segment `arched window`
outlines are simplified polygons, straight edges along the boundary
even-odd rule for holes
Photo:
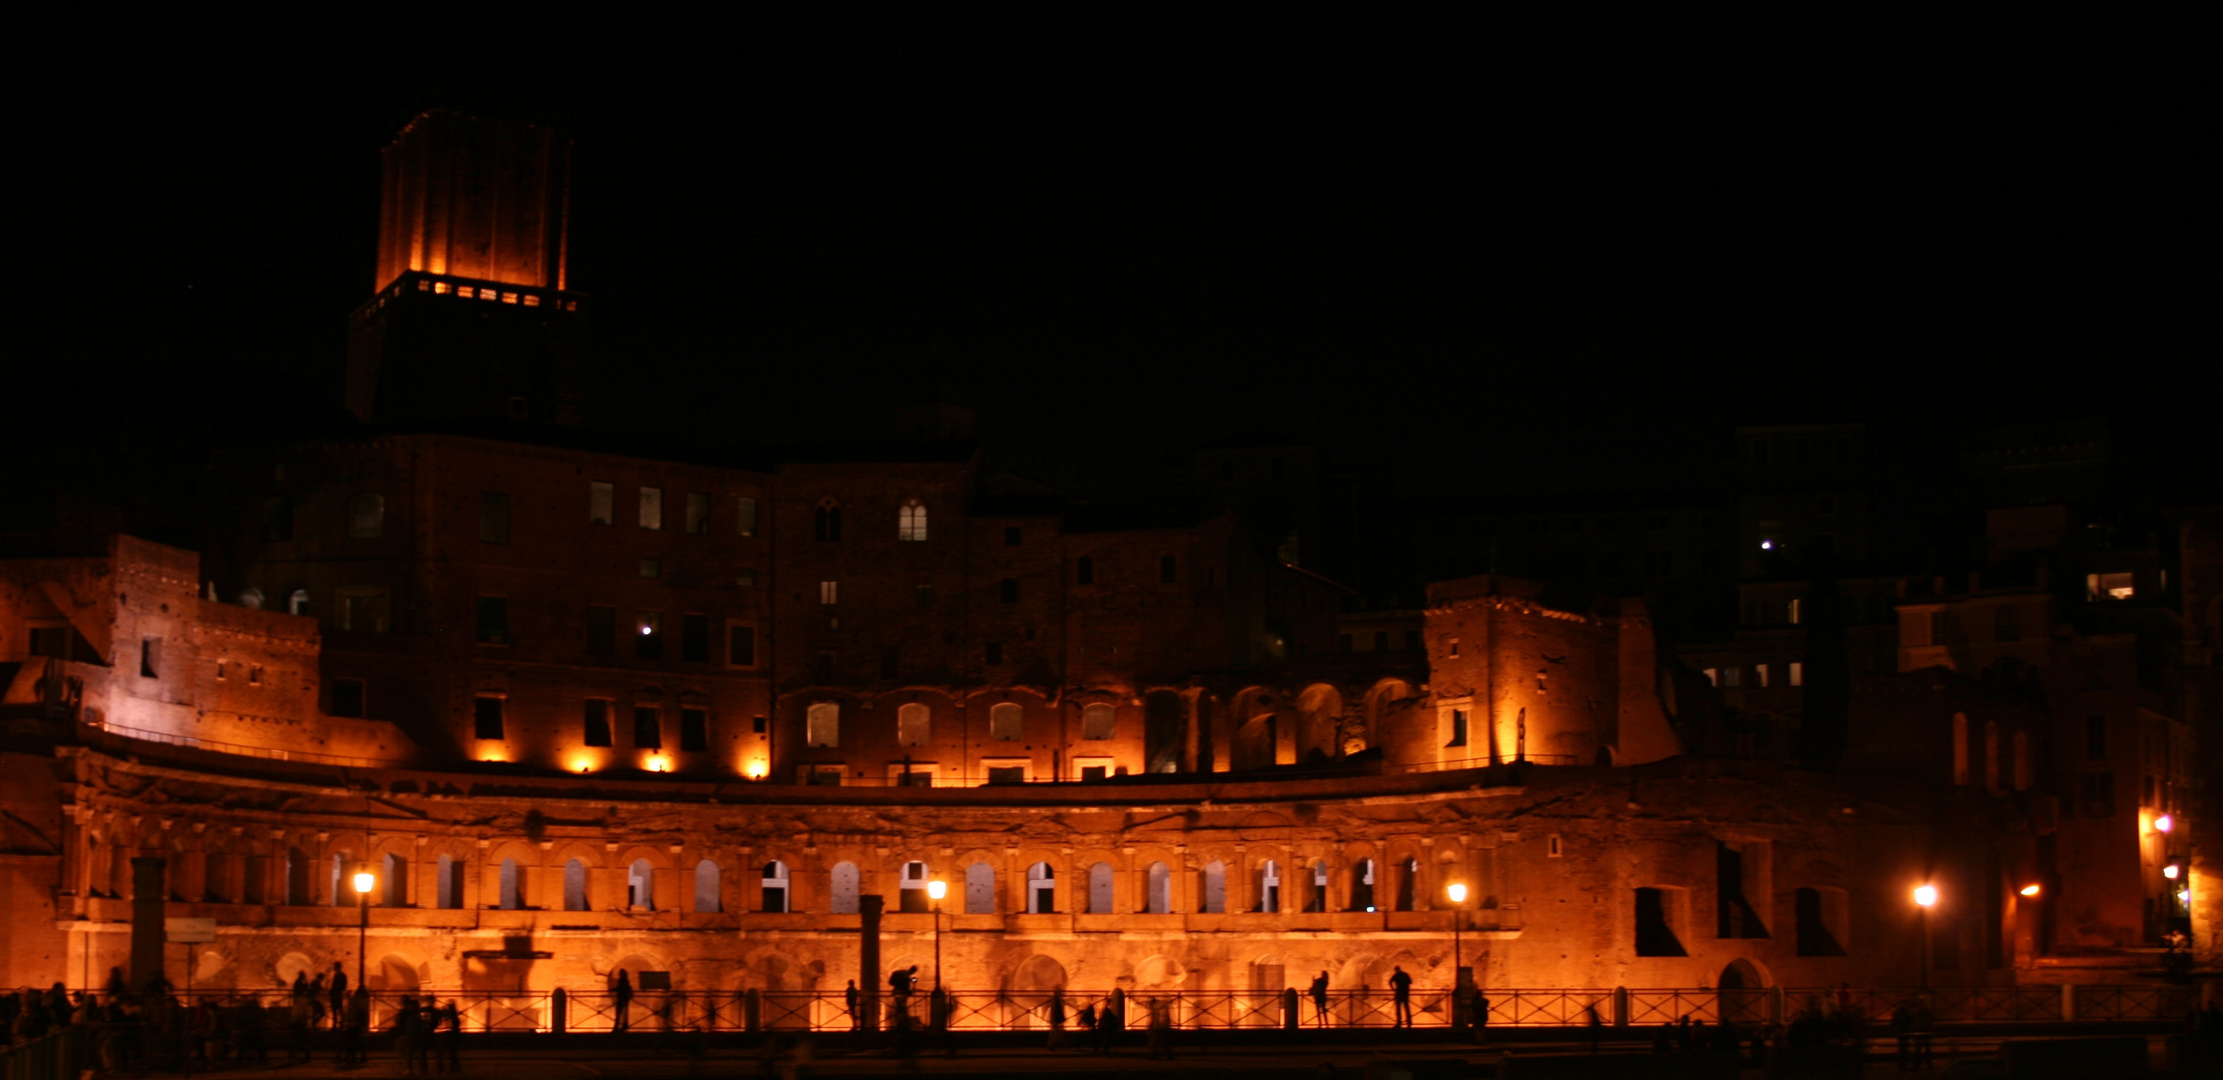
[[[836,864],[831,871],[829,911],[834,914],[855,914],[859,912],[860,873],[854,864],[845,861]]]
[[[1396,887],[1395,911],[1414,911],[1420,865],[1417,858],[1408,857],[1399,864]]]
[[[822,541],[839,541],[841,537],[841,507],[837,501],[829,497],[821,500],[814,512],[814,539]]]
[[[438,856],[436,868],[436,907],[443,909],[461,909],[463,905],[463,890],[462,883],[463,863],[446,854]]]
[[[1023,709],[1018,703],[1003,702],[992,706],[989,712],[991,740],[1016,741],[1023,737]]]
[[[929,740],[930,728],[930,711],[927,705],[914,702],[902,705],[897,709],[898,731],[898,742],[900,746],[911,747],[925,746]]]
[[[1309,878],[1311,887],[1307,891],[1303,910],[1307,912],[1325,912],[1329,881],[1328,869],[1324,860],[1316,858],[1311,865]]]
[[[628,868],[629,906],[644,911],[654,910],[653,868],[647,859],[637,859]]]
[[[287,614],[299,616],[307,615],[310,601],[310,594],[304,589],[297,589],[291,593],[288,599]]]
[[[1155,860],[1146,870],[1146,913],[1163,914],[1172,912],[1171,887],[1171,874],[1165,863]]]
[[[1201,912],[1215,914],[1224,913],[1226,909],[1226,870],[1224,862],[1215,860],[1204,866]]]
[[[1084,706],[1082,713],[1083,738],[1093,740],[1107,740],[1113,738],[1115,733],[1116,711],[1112,705],[1104,703],[1097,703]]]
[[[992,865],[984,861],[971,863],[966,869],[965,884],[964,910],[966,914],[992,914],[996,912],[995,893],[995,873]]]
[[[586,911],[591,910],[587,889],[587,869],[582,860],[574,858],[567,862],[564,871],[564,911]]]
[[[760,884],[761,888],[760,910],[767,913],[787,913],[790,909],[790,871],[784,863],[776,860],[764,865]],[[855,911],[856,887],[854,877],[856,868],[844,862],[835,868],[835,884],[837,894],[840,889],[842,868],[847,867],[850,873],[849,896],[850,910]]]
[[[1054,869],[1046,862],[1038,862],[1028,867],[1027,894],[1027,913],[1032,914],[1050,914],[1056,912]]]
[[[806,741],[810,747],[839,747],[839,725],[840,705],[833,702],[819,702],[809,705],[806,714]]]
[[[899,533],[898,537],[900,541],[924,541],[928,539],[927,522],[927,510],[920,500],[913,498],[906,501],[899,509]]]
[[[1114,876],[1112,867],[1106,862],[1097,862],[1090,867],[1086,912],[1093,914],[1109,914],[1114,912]]]
[[[709,859],[700,860],[695,869],[694,912],[707,914],[722,912],[722,875],[717,863]]]
[[[522,900],[524,892],[524,870],[514,858],[504,858],[499,866],[499,907],[504,910],[518,910],[523,908]]]
[[[1261,866],[1259,872],[1258,905],[1257,910],[1262,913],[1274,913],[1280,911],[1281,897],[1281,877],[1278,862],[1274,860],[1267,860]]]
[[[927,913],[933,910],[927,889],[929,874],[928,865],[922,861],[909,861],[903,865],[899,883],[899,911],[910,913]]]
[[[351,854],[343,852],[331,856],[329,862],[329,904],[338,907],[354,907],[358,901],[350,879],[355,868]]]
[[[292,906],[307,906],[312,904],[311,874],[309,857],[298,847],[289,847],[285,855],[286,890],[285,903]],[[126,895],[118,891],[117,896]]]
[[[1955,713],[1952,723],[1953,776],[1955,785],[1967,785],[1970,781],[1970,755],[1968,721],[1964,714]]]
[[[373,492],[362,492],[354,495],[349,504],[348,535],[352,538],[376,538],[381,537],[385,507],[383,495]]]
[[[410,907],[409,867],[407,858],[397,853],[390,853],[384,858],[383,891],[382,905],[393,907]]]
[[[250,610],[261,610],[265,602],[265,595],[259,588],[249,587],[242,590],[237,597],[239,605]]]
[[[1376,909],[1375,898],[1376,861],[1370,858],[1359,860],[1353,869],[1352,887],[1348,910],[1356,912],[1372,912]]]

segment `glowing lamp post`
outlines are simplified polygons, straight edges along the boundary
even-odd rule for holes
[[[2036,898],[2041,894],[2042,890],[2041,885],[2033,883],[2022,887],[2019,891],[2019,895],[2029,898]]]
[[[366,974],[368,909],[369,896],[376,884],[375,876],[367,869],[358,869],[351,880],[359,900],[359,940],[357,985],[359,989],[367,989]]]
[[[1447,885],[1446,894],[1452,904],[1454,939],[1454,996],[1453,1011],[1455,1027],[1462,1026],[1461,1021],[1464,1012],[1462,996],[1465,984],[1461,933],[1464,908],[1469,888],[1462,882],[1454,882]]]
[[[935,1030],[941,1030],[946,1022],[946,1001],[943,985],[941,966],[942,962],[940,936],[942,903],[948,888],[946,881],[937,879],[928,882],[927,891],[931,902],[934,922],[934,962],[935,984],[930,998],[931,1022]]]
[[[1938,901],[1938,891],[1934,885],[1924,884],[1914,888],[1913,899],[1920,914],[1921,952],[1921,987],[1926,990],[1928,986],[1931,942],[1927,916],[1929,910]]]
[[[2155,831],[2165,834],[2172,831],[2174,823],[2172,816],[2165,813],[2153,820],[2153,827]]]

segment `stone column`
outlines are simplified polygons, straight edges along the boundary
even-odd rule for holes
[[[880,895],[861,895],[858,899],[861,918],[860,957],[861,972],[858,981],[863,1016],[862,1025],[865,1030],[878,1030],[878,987],[881,981],[880,934],[884,900]]]
[[[165,945],[165,892],[166,860],[162,857],[136,856],[131,859],[133,873],[132,930],[130,954],[130,977],[132,988],[138,990],[163,977]]]

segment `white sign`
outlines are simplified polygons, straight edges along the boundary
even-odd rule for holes
[[[167,918],[164,923],[167,942],[185,944],[214,942],[216,938],[216,920],[212,918]]]

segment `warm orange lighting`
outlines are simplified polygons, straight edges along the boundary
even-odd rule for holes
[[[1452,883],[1447,888],[1447,894],[1453,904],[1463,904],[1468,894],[1467,886],[1462,883]]]
[[[1916,904],[1924,908],[1934,906],[1938,899],[1938,890],[1934,885],[1924,884],[1916,888],[1913,892],[1913,899]]]
[[[927,889],[930,899],[937,902],[943,899],[947,892],[947,882],[940,880],[933,880],[928,882]]]
[[[2174,880],[2179,877],[2180,869],[2176,863],[2172,862],[2162,868],[2163,876],[2167,879]]]
[[[505,762],[509,760],[506,749],[498,747],[489,747],[479,751],[478,760],[485,762]]]
[[[2035,897],[2041,894],[2041,887],[2036,884],[2031,884],[2023,887],[2019,890],[2019,894],[2025,897]]]
[[[751,759],[745,765],[745,775],[751,780],[760,780],[768,776],[768,763],[761,759]]]
[[[2168,814],[2162,814],[2153,821],[2153,827],[2157,832],[2168,833],[2173,829],[2174,822],[2172,816]]]
[[[359,871],[353,875],[353,887],[360,894],[369,894],[375,886],[375,877],[370,871]]]
[[[670,760],[662,755],[654,755],[649,758],[647,763],[650,771],[661,773],[670,771]]]

